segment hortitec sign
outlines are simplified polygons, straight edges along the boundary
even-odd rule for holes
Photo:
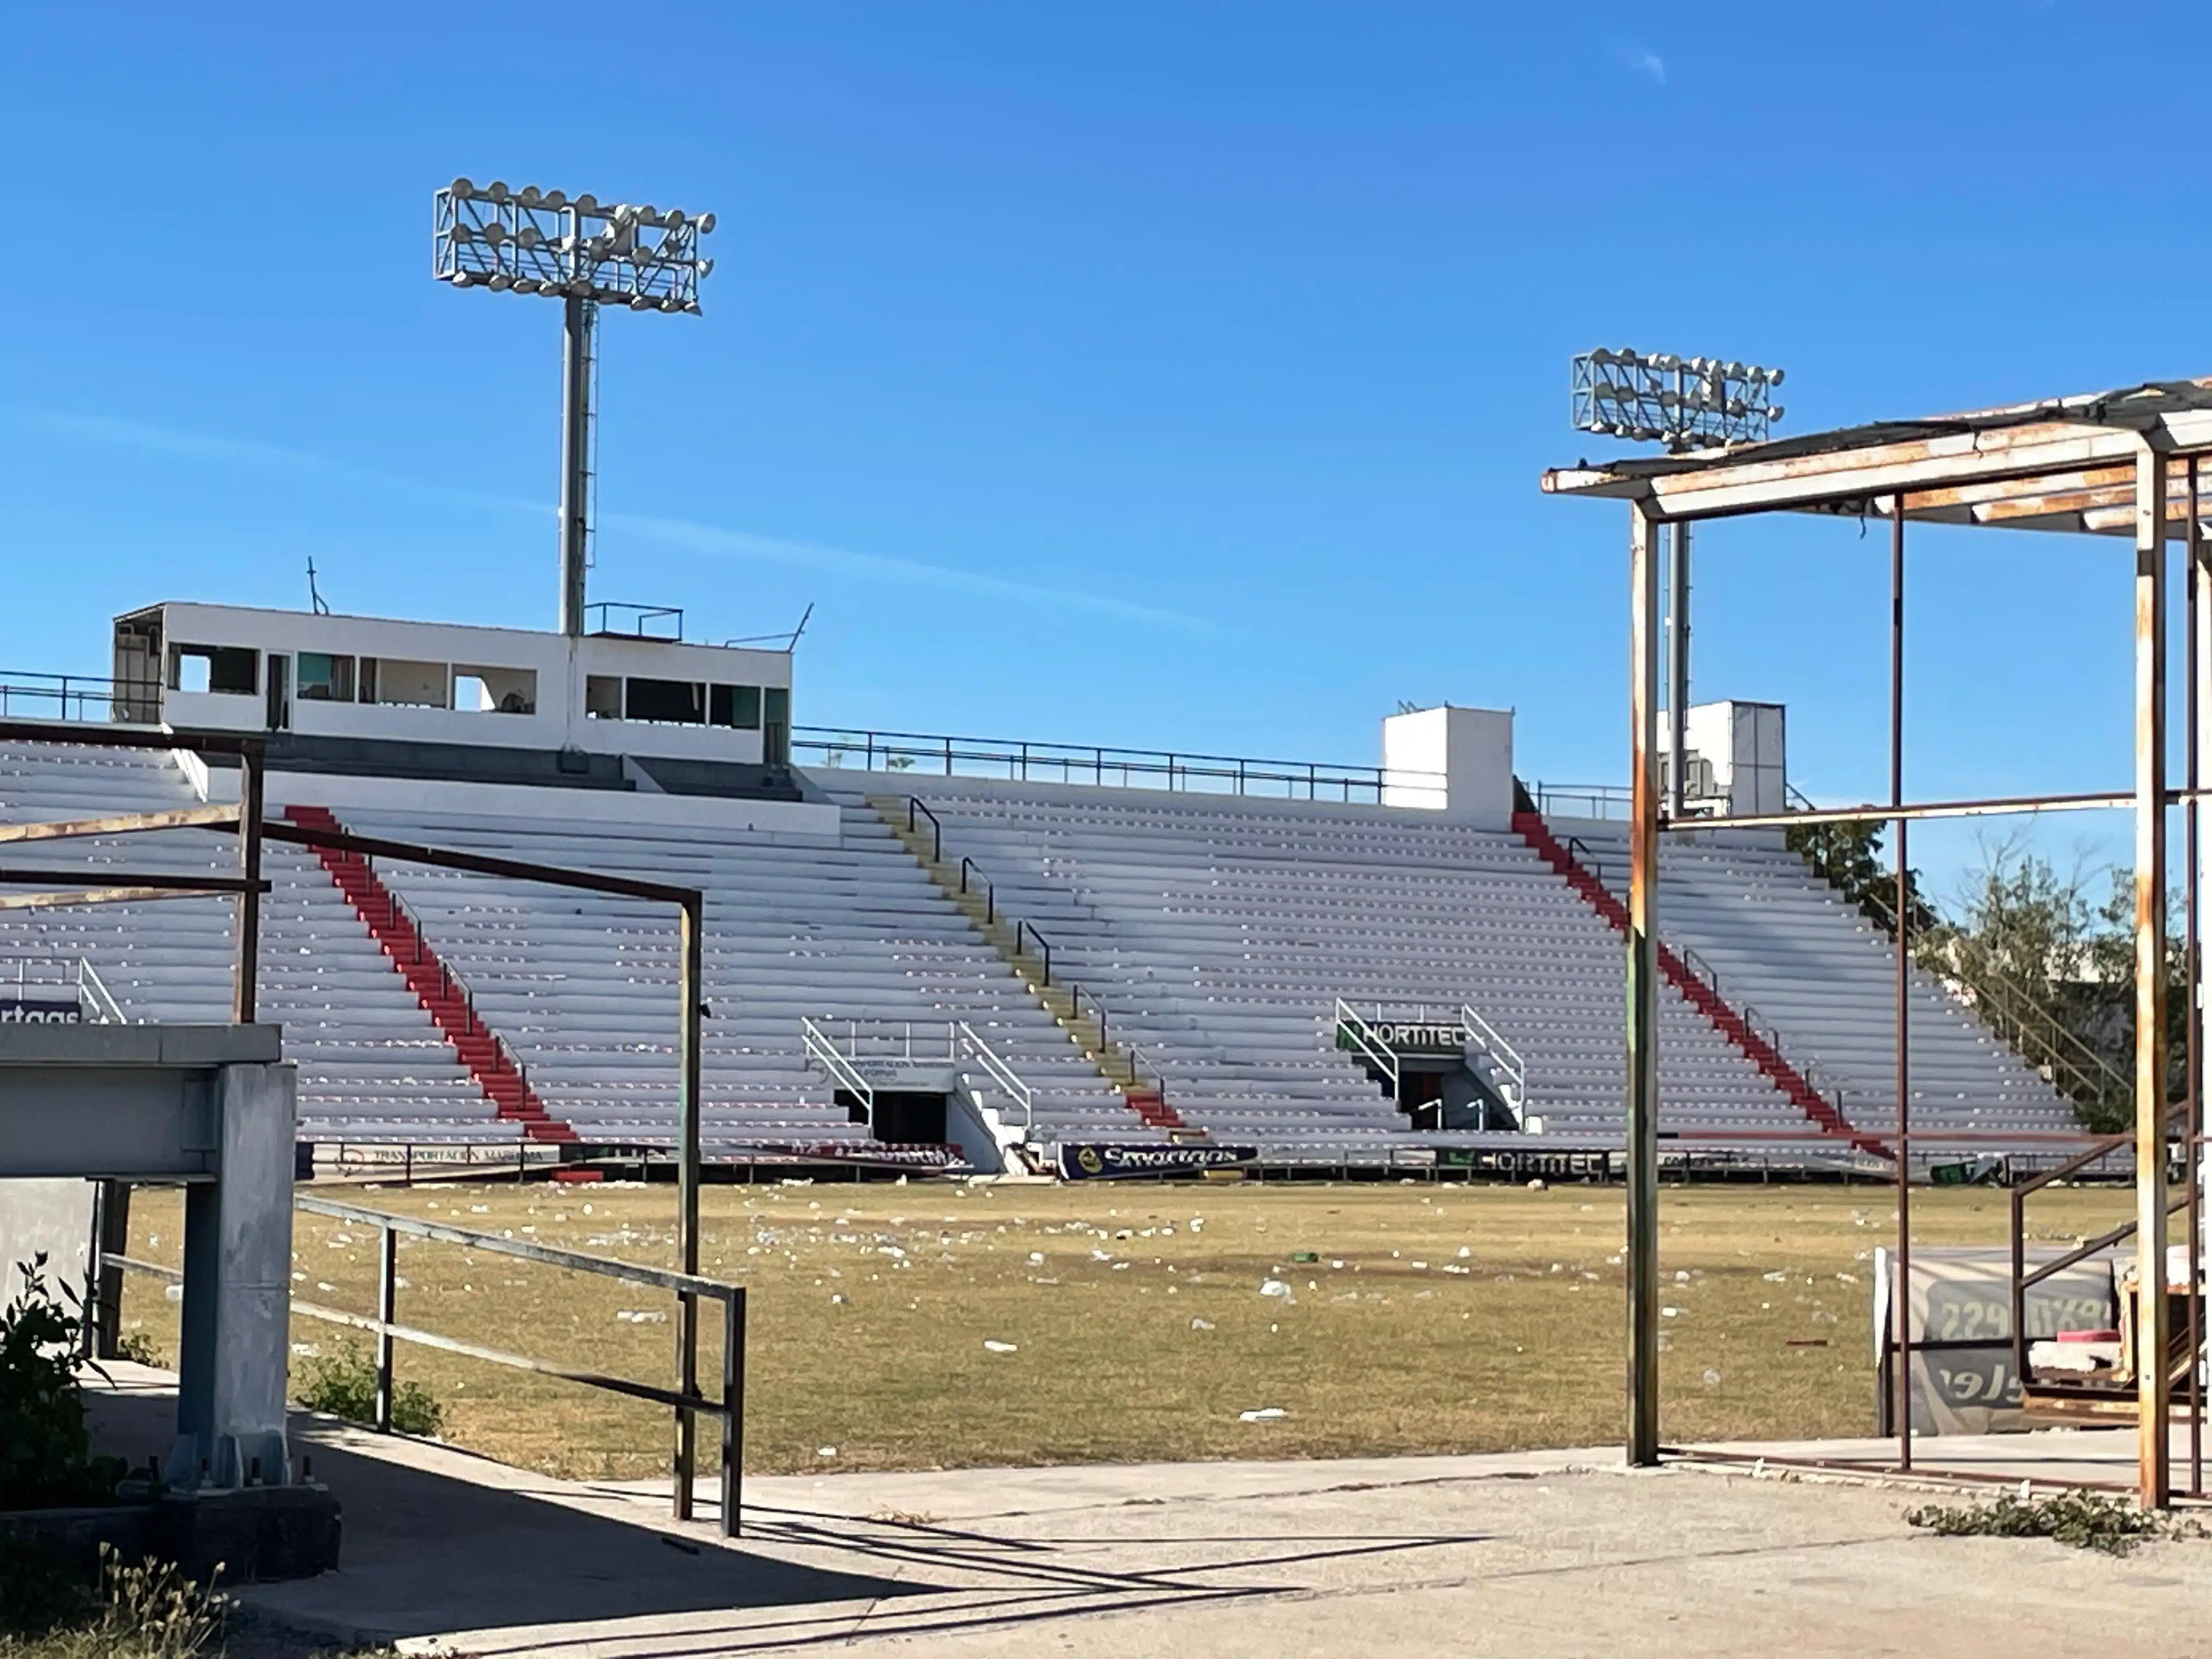
[[[1057,1149],[1060,1170],[1064,1178],[1073,1180],[1201,1173],[1207,1170],[1231,1167],[1255,1160],[1256,1147],[1224,1146],[1091,1143],[1060,1143]]]
[[[1398,1054],[1457,1054],[1464,1050],[1469,1040],[1466,1026],[1458,1021],[1418,1023],[1374,1021],[1366,1023],[1365,1030],[1373,1042]],[[1344,1048],[1360,1047],[1350,1026],[1340,1024],[1338,1031],[1338,1048]]]

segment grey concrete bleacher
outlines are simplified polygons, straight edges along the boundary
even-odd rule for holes
[[[258,1013],[284,1026],[286,1055],[299,1064],[301,1133],[309,1139],[453,1143],[507,1142],[520,1138],[519,1126],[502,1121],[313,858],[273,842],[264,848],[264,872],[274,885],[264,899]],[[234,902],[226,898],[182,899],[0,913],[0,954],[89,962],[128,1018],[165,1021],[227,1021],[232,1008]],[[0,822],[50,822],[191,806],[199,801],[171,758],[161,753],[13,744],[0,747]],[[231,834],[190,828],[23,845],[10,851],[10,863],[56,872],[58,890],[125,870],[236,872],[236,843]]]
[[[761,1142],[864,1142],[869,1132],[833,1101],[831,1079],[807,1066],[800,1023],[912,1021],[926,1046],[952,1021],[966,1021],[1035,1093],[1031,1139],[1154,1139],[869,810],[848,805],[837,840],[643,825],[565,824],[554,817],[349,811],[344,820],[355,829],[568,867],[638,875],[700,887],[707,892],[702,1120],[706,1144],[733,1151]],[[442,956],[468,979],[481,1013],[511,1044],[544,1105],[589,1141],[666,1142],[676,1126],[677,940],[673,914],[663,906],[381,861],[378,872],[415,912]]]
[[[1544,1135],[1427,1134],[1419,1140],[1496,1146],[1619,1145],[1624,1068],[1621,945],[1612,929],[1514,834],[1456,825],[1412,810],[930,779],[892,786],[922,796],[944,824],[947,855],[974,855],[995,883],[1004,912],[1029,918],[1053,942],[1055,971],[1097,992],[1120,1032],[1138,1044],[1166,1079],[1169,1103],[1218,1138],[1324,1157],[1361,1154],[1409,1142],[1405,1121],[1352,1058],[1334,1047],[1334,1000],[1477,1009],[1520,1051],[1528,1066],[1528,1111],[1543,1121]],[[1661,996],[1662,1129],[1726,1143],[1726,1136],[1804,1133],[1803,1114],[1680,995],[1667,987]]]
[[[1661,936],[1671,945],[1688,946],[1712,968],[1730,1001],[1749,1002],[1783,1037],[1786,1054],[1811,1061],[1848,1119],[1876,1130],[1894,1122],[1898,1074],[1895,1041],[1895,948],[1887,937],[1772,835],[1710,833],[1665,838],[1661,853],[1658,907]],[[1908,1060],[1913,1127],[1927,1134],[2079,1131],[2071,1104],[1936,980],[1914,966],[1909,969]],[[1609,889],[1626,894],[1628,848],[1619,826],[1578,823],[1571,827]]]

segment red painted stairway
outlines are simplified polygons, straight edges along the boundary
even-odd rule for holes
[[[422,936],[412,916],[360,854],[317,848],[318,859],[496,1109],[500,1118],[520,1122],[529,1139],[544,1143],[573,1143],[579,1139],[571,1126],[548,1113],[507,1045],[478,1017],[465,988]],[[343,826],[324,806],[287,805],[285,817],[301,828],[342,831]]]
[[[1850,1139],[1856,1149],[1880,1156],[1889,1155],[1881,1141],[1862,1134],[1769,1042],[1754,1031],[1723,999],[1662,941],[1656,952],[1662,973],[1721,1033],[1799,1108],[1809,1122],[1826,1134]],[[1539,812],[1518,811],[1512,816],[1513,828],[1528,845],[1619,933],[1627,935],[1631,921],[1625,905],[1556,836]]]
[[[1161,1091],[1156,1089],[1133,1087],[1122,1091],[1125,1103],[1150,1127],[1171,1130],[1187,1129],[1188,1126],[1176,1110],[1166,1103]]]

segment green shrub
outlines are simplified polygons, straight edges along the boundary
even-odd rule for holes
[[[65,1287],[50,1286],[46,1275],[47,1256],[42,1253],[18,1267],[24,1281],[17,1296],[0,1315],[0,1510],[99,1503],[109,1500],[126,1470],[120,1459],[91,1456],[78,1378],[81,1369],[82,1301]]]
[[[0,1634],[0,1659],[195,1659],[219,1644],[228,1608],[227,1598],[182,1576],[174,1566],[155,1563],[128,1564],[112,1546],[102,1544],[96,1580],[72,1571],[50,1557],[0,1547],[0,1585],[4,1585],[7,1634]]]
[[[2146,1539],[2196,1534],[2196,1522],[2178,1522],[2115,1497],[2078,1492],[2060,1492],[2040,1500],[2006,1494],[1988,1504],[1953,1506],[1926,1505],[1907,1512],[1908,1523],[1943,1534],[2042,1538],[2114,1555],[2127,1555]]]
[[[375,1363],[360,1343],[347,1340],[333,1352],[307,1361],[296,1396],[301,1406],[358,1423],[374,1424],[378,1378]],[[443,1407],[427,1389],[411,1381],[396,1381],[392,1401],[392,1427],[402,1432],[434,1436],[442,1425]]]

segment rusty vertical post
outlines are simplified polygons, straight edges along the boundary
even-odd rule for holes
[[[696,1275],[700,1263],[701,1103],[703,947],[703,895],[694,894],[683,902],[679,931],[680,972],[678,1194],[679,1271]],[[677,1408],[673,1511],[678,1520],[691,1519],[696,1455],[696,1416],[690,1408]],[[699,1306],[696,1294],[680,1292],[677,1339],[679,1391],[690,1398],[698,1393]]]
[[[2186,463],[2186,637],[2189,653],[2185,691],[2185,771],[2190,798],[2185,808],[2185,1066],[2184,1130],[2188,1285],[2189,1493],[2203,1497],[2203,1311],[2200,1304],[2203,1203],[2202,1169],[2203,1064],[2200,938],[2200,818],[2196,793],[2200,781],[2200,708],[2206,658],[2202,631],[2207,623],[2201,587],[2206,548],[2202,532],[2198,458],[2192,454]]]
[[[1632,504],[1632,815],[1627,967],[1626,1122],[1628,1355],[1629,1414],[1626,1460],[1632,1466],[1653,1466],[1659,1461],[1657,1074],[1657,920],[1656,911],[1659,803],[1656,761],[1658,636],[1657,522],[1638,504]]]
[[[240,752],[240,795],[239,854],[240,872],[249,882],[258,883],[262,860],[262,821],[264,793],[264,753],[259,745],[248,743]],[[238,896],[235,917],[238,931],[234,957],[234,1022],[252,1024],[256,1018],[258,945],[261,895],[251,886]]]
[[[2170,1394],[2166,1260],[2165,955],[2166,860],[2166,460],[2147,441],[2137,453],[2136,498],[2136,647],[2135,1070],[2137,1297],[2135,1326],[2140,1503],[2146,1508],[2163,1508],[2170,1502],[2168,1408]]]
[[[1669,739],[1666,814],[1671,818],[1682,817],[1686,792],[1686,717],[1689,693],[1689,617],[1691,525],[1685,520],[1671,526],[1668,650],[1668,684],[1667,698]]]
[[[1896,1126],[1897,1282],[1891,1301],[1899,1359],[1894,1371],[1899,1396],[1896,1410],[1899,1468],[1909,1471],[1912,1464],[1912,1333],[1910,1115],[1909,929],[1911,913],[1907,819],[1895,819],[1895,938],[1894,1031],[1896,1078]],[[1889,771],[1892,806],[1903,805],[1904,669],[1905,501],[1902,491],[1892,498]]]

